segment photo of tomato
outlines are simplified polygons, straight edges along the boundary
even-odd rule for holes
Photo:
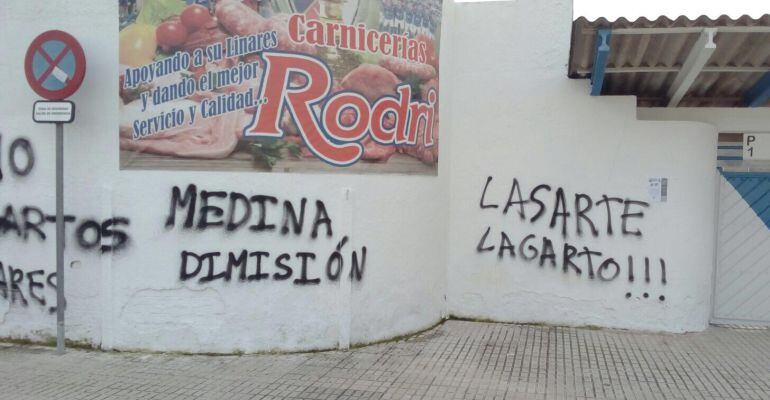
[[[166,49],[173,49],[178,47],[185,43],[188,37],[188,31],[180,20],[171,20],[162,23],[158,26],[155,33],[157,42],[159,45]]]
[[[195,4],[186,7],[180,15],[181,23],[187,28],[188,32],[195,32],[204,26],[212,20],[212,16],[210,14],[208,9],[201,5]]]

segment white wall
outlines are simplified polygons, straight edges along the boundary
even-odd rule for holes
[[[6,77],[0,100],[3,179],[0,183],[0,206],[12,205],[18,214],[22,206],[35,205],[50,214],[54,212],[54,127],[33,124],[30,118],[32,104],[37,98],[25,83],[22,66],[26,48],[36,35],[48,29],[62,29],[76,36],[85,48],[88,64],[85,84],[73,98],[78,107],[76,122],[66,127],[66,212],[101,221],[113,216],[130,218],[130,246],[116,254],[84,251],[74,242],[74,227],[68,227],[66,257],[67,337],[109,348],[216,352],[321,349],[375,341],[430,327],[442,318],[446,282],[445,237],[447,229],[448,163],[442,161],[439,177],[324,175],[140,171],[120,171],[118,167],[117,1],[86,0],[58,2],[54,8],[49,1],[35,0],[0,3],[0,76]],[[302,197],[324,200],[333,221],[334,237],[309,239],[309,223],[300,237],[244,231],[228,234],[214,228],[201,233],[182,230],[180,221],[171,231],[165,228],[172,186],[184,188],[194,182],[199,190],[241,192],[247,195],[266,194],[298,203]],[[310,266],[312,277],[324,275],[325,261],[345,234],[352,239],[343,250],[346,259],[345,276],[350,270],[350,251],[368,246],[366,268],[362,282],[332,283],[325,278],[319,286],[296,286],[290,281],[198,283],[194,281],[179,282],[180,252],[269,251],[274,256],[283,252],[314,251],[320,259]],[[25,305],[0,298],[0,337],[47,338],[55,334],[55,315],[30,298],[26,276],[20,289],[29,302]],[[46,276],[55,270],[54,225],[47,224],[45,242],[33,237],[25,241],[8,232],[0,239],[0,262],[26,272],[43,269]],[[6,150],[14,138],[29,137],[36,155],[34,170],[25,178],[11,175]],[[44,293],[48,305],[55,305],[55,289],[34,287],[35,293]],[[271,219],[280,224],[280,207],[276,207]],[[308,220],[312,221],[314,207],[308,207]],[[267,272],[278,272],[271,262]]]
[[[716,129],[700,123],[636,121],[634,98],[590,98],[586,82],[566,80],[572,2],[564,0],[454,4],[446,0],[442,53],[442,158],[438,177],[119,171],[117,157],[117,4],[98,0],[64,1],[53,7],[44,0],[0,3],[0,35],[3,39],[0,75],[8,78],[0,99],[0,161],[5,177],[0,183],[0,206],[12,205],[17,215],[23,206],[34,205],[51,214],[54,210],[54,127],[33,124],[28,116],[35,97],[24,81],[21,66],[26,46],[40,31],[57,28],[71,32],[84,45],[89,63],[85,85],[73,99],[78,105],[77,121],[66,129],[66,210],[82,220],[127,217],[131,245],[119,252],[84,251],[75,241],[75,225],[68,228],[66,284],[68,337],[109,348],[215,352],[319,349],[380,340],[429,327],[446,315],[509,321],[620,327],[680,332],[703,329],[707,324],[713,254]],[[334,237],[311,240],[306,232],[299,237],[214,230],[202,232],[164,228],[171,188],[195,183],[200,190],[266,194],[297,202],[303,197],[324,201],[334,222]],[[267,250],[272,253],[314,251],[320,260],[312,271],[320,273],[326,258],[345,234],[351,237],[347,250],[369,248],[364,280],[299,287],[287,282],[179,282],[180,252]],[[641,238],[621,235],[616,207],[614,236],[604,233],[605,215],[597,205],[590,217],[603,232],[597,237],[576,236],[574,218],[569,220],[569,237],[547,226],[549,215],[534,223],[522,223],[514,212],[478,208],[487,177],[493,177],[486,194],[489,203],[505,203],[512,179],[517,178],[525,194],[540,183],[565,188],[571,211],[574,193],[585,193],[598,200],[602,194],[647,201],[648,178],[665,176],[670,182],[668,202],[651,204],[643,218],[628,222],[644,232]],[[559,253],[565,241],[581,249],[585,246],[620,260],[624,271],[610,283],[557,269],[475,250],[487,226],[493,243],[504,230],[516,243],[528,234],[550,237]],[[55,292],[51,286],[32,289],[45,295],[47,307],[32,301],[26,276],[20,287],[29,304],[0,299],[0,337],[47,338],[54,334],[55,316],[46,308],[54,304]],[[54,271],[54,224],[46,224],[47,240],[21,239],[7,232],[0,239],[0,262],[27,272],[43,269],[45,276]],[[28,137],[36,154],[34,170],[23,178],[9,172],[7,151],[12,140]],[[643,281],[644,256],[667,262],[667,285],[663,285],[655,266],[650,284]],[[636,256],[636,281],[628,282],[624,259],[629,255]]]
[[[565,79],[569,50],[571,13],[569,1],[516,1],[457,5],[454,28],[453,48],[463,49],[462,62],[457,64],[452,106],[461,111],[452,115],[452,145],[448,306],[451,315],[505,321],[599,326],[680,332],[704,329],[707,323],[713,265],[716,128],[698,123],[637,121],[634,97],[590,97],[587,82]],[[606,210],[595,207],[589,214],[601,231],[598,237],[575,234],[574,193],[585,193],[598,200],[602,194],[650,202],[643,219],[634,219],[632,225],[642,230],[642,237],[620,235],[619,216],[613,216],[614,235],[606,235]],[[539,183],[564,188],[572,217],[568,222],[568,236],[562,239],[560,226],[548,228],[555,195],[540,194],[548,205],[549,214],[534,223],[521,221],[514,208],[502,215],[514,177],[520,184],[525,197]],[[562,254],[564,241],[580,249],[584,246],[618,260],[623,272],[613,281],[588,278],[585,256],[579,261],[583,274],[562,271]],[[558,268],[522,260],[517,244],[528,234],[537,234],[536,246],[541,247],[541,236],[548,236],[556,248]],[[648,178],[669,178],[669,195],[666,203],[651,203],[647,190]],[[516,258],[496,256],[503,230],[516,245]],[[494,177],[486,193],[486,203],[501,204],[498,209],[481,209],[479,203],[488,176]],[[495,251],[477,252],[477,246],[488,226],[491,231],[485,245],[495,245]],[[629,283],[626,264],[628,255],[635,256],[635,281]],[[667,283],[662,285],[657,262],[660,257],[667,263]],[[644,257],[651,258],[651,283],[644,280]],[[539,207],[530,202],[524,209],[530,219]],[[611,276],[615,269],[606,269],[603,274]]]
[[[763,132],[770,132],[770,109],[766,107],[758,108],[638,108],[638,118],[642,120],[677,121],[695,121],[707,123],[716,127],[718,131],[726,133],[735,132],[740,133]]]
[[[697,121],[707,123],[715,127],[721,133],[770,133],[770,108],[764,107],[757,108],[638,108],[638,118],[645,120],[676,121]],[[770,161],[744,159],[746,160],[728,160],[719,162],[719,166],[726,171],[761,172],[770,172]]]

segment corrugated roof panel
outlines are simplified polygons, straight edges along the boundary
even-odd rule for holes
[[[616,34],[611,36],[610,45],[611,49],[602,93],[608,95],[637,95],[641,107],[666,106],[668,102],[667,93],[676,76],[699,37],[700,31],[696,29],[691,32],[683,33],[641,34]],[[701,73],[695,80],[679,106],[709,106],[732,107],[744,106],[743,101],[745,94],[766,72],[770,72],[770,32],[720,32],[713,37],[717,47]],[[573,22],[572,46],[569,67],[569,78],[588,78],[593,65],[596,30],[600,28],[620,29],[633,28],[693,28],[716,27],[770,27],[770,14],[757,18],[745,16],[735,19],[724,16],[714,19],[702,16],[693,20],[682,16],[672,20],[664,16],[654,20],[643,18],[632,21],[621,18],[615,21],[609,21],[603,18],[591,21],[581,17]],[[740,71],[723,71],[718,68],[739,68]],[[619,68],[625,72],[618,73]]]

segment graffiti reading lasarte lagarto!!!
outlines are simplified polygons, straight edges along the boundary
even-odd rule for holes
[[[502,201],[490,199],[488,192],[494,184],[494,178],[490,176],[485,181],[478,205],[481,210],[499,212],[503,217],[515,213],[520,221],[534,225],[541,221],[550,229],[556,230],[565,241],[558,247],[550,237],[524,234],[518,239],[508,231],[502,230],[493,233],[493,227],[488,226],[484,228],[476,247],[477,253],[494,253],[499,259],[510,258],[535,263],[540,267],[559,269],[566,274],[585,275],[588,279],[609,282],[624,278],[629,282],[640,281],[648,285],[658,281],[662,286],[667,284],[667,265],[663,258],[646,256],[638,259],[631,255],[620,258],[614,257],[586,246],[576,246],[566,241],[573,229],[576,239],[587,234],[594,237],[619,235],[630,239],[641,240],[644,234],[638,224],[643,219],[650,204],[643,201],[603,194],[598,199],[579,192],[569,197],[563,188],[544,184],[536,185],[527,193],[517,179],[513,178],[506,198]],[[607,223],[603,226],[597,223],[596,213],[601,213]],[[657,298],[663,302],[666,297],[662,295]],[[626,297],[632,298],[630,291]]]
[[[312,240],[333,239],[333,222],[323,200],[310,201],[303,197],[298,203],[287,200],[280,201],[276,196],[261,194],[247,195],[240,192],[234,192],[199,190],[196,185],[190,184],[183,190],[175,185],[171,191],[169,210],[165,223],[167,229],[179,228],[184,231],[202,231],[217,229],[227,232],[245,231],[254,234],[276,234],[282,237],[308,235]],[[241,249],[234,251],[195,251],[183,250],[180,254],[179,278],[183,281],[197,280],[200,285],[219,280],[228,282],[234,279],[240,282],[273,281],[290,281],[297,285],[320,285],[322,276],[332,283],[346,277],[353,281],[362,281],[367,260],[367,246],[352,250],[349,236],[343,236],[326,255],[308,251],[275,252],[270,249]]]

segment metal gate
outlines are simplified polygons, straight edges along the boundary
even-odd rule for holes
[[[770,173],[755,173],[723,172],[720,182],[717,255],[713,312],[713,322],[718,323],[770,325]]]

